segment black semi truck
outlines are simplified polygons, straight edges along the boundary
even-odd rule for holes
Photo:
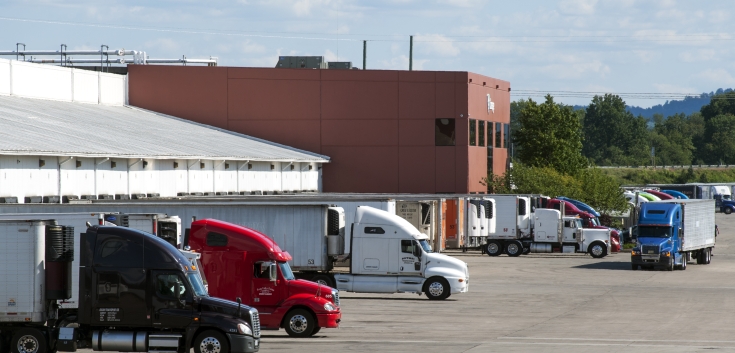
[[[51,220],[0,220],[0,340],[0,352],[28,353],[73,352],[80,348],[90,348],[96,351],[188,353],[192,347],[198,353],[242,353],[259,351],[260,319],[256,309],[234,302],[210,297],[192,263],[171,244],[150,234],[129,228],[110,226],[91,226],[81,236],[79,269],[73,268],[74,230]],[[79,304],[77,309],[62,309],[59,304],[72,296],[71,272],[79,270]]]

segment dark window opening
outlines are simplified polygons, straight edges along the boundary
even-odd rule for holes
[[[158,275],[156,278],[156,294],[160,297],[165,299],[178,298],[182,298],[185,296],[186,288],[184,283],[178,275],[174,274],[166,274],[164,275]]]
[[[401,251],[402,253],[406,253],[413,254],[414,252],[414,242],[411,240],[401,240]]]
[[[524,199],[518,199],[518,204],[519,208],[518,213],[520,215],[526,215],[526,200]]]
[[[509,124],[504,124],[504,133],[503,148],[508,148],[509,144],[509,137],[510,135]]]
[[[254,277],[257,278],[270,279],[270,263],[262,262],[257,262],[254,266]]]
[[[485,146],[485,122],[483,121],[479,121],[478,124],[479,139],[478,140],[478,146]]]
[[[491,141],[488,141],[487,154],[487,174],[490,175],[494,173],[493,162],[493,151]],[[488,135],[491,136],[493,135]]]
[[[385,234],[385,231],[380,227],[365,227],[365,233],[368,234]]]
[[[206,244],[209,246],[227,246],[228,242],[228,239],[226,235],[218,233],[212,232],[208,232],[206,240]]]
[[[435,146],[455,146],[455,119],[443,118],[445,119],[435,119]]]
[[[487,147],[489,148],[493,148],[494,141],[493,136],[494,136],[493,131],[493,125],[495,125],[491,122],[487,122]]]
[[[495,123],[495,147],[497,148],[501,148],[502,144],[502,133],[501,128],[502,130],[502,124],[500,123]]]
[[[469,145],[472,146],[476,146],[476,120],[472,119],[469,119]]]

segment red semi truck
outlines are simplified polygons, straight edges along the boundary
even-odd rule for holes
[[[257,308],[260,314],[261,328],[276,330],[283,327],[290,336],[299,337],[306,337],[314,335],[322,328],[337,328],[341,319],[338,290],[314,282],[296,279],[288,263],[292,259],[290,254],[282,249],[269,237],[255,230],[226,222],[212,219],[201,219],[193,222],[189,231],[188,243],[192,250],[201,253],[202,268],[208,283],[210,295],[230,300],[240,297],[244,304]]]
[[[582,220],[583,228],[598,229],[611,229],[611,252],[619,252],[621,249],[620,232],[612,228],[606,227],[599,224],[596,217],[590,213],[581,210],[573,204],[569,202],[564,202],[566,215],[573,216],[578,215]],[[560,210],[560,204],[562,200],[556,199],[551,199],[546,201],[545,208]]]

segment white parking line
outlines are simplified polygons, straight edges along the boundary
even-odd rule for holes
[[[558,337],[554,338],[546,337],[520,337],[505,336],[501,337],[497,337],[497,339],[504,340],[556,340],[579,341],[603,341],[626,342],[658,342],[681,343],[730,343],[735,344],[735,341],[723,341],[701,340],[660,340],[638,339],[625,339],[617,338],[613,339],[607,338],[570,338]]]

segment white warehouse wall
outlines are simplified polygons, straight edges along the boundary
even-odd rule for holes
[[[0,156],[0,197],[17,197],[20,204],[26,197],[41,196],[76,196],[81,199],[84,195],[111,195],[158,194],[162,197],[173,197],[179,194],[199,193],[203,194],[253,192],[261,191],[265,193],[319,190],[319,163],[295,163],[292,171],[289,163],[205,160],[137,159],[40,156],[7,156]]]
[[[126,104],[127,76],[42,64],[32,63],[14,60],[0,59],[0,94],[31,98],[84,103],[112,105],[120,106]]]

